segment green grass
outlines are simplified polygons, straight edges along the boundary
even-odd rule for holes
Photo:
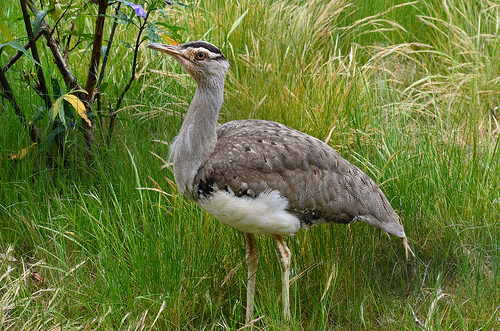
[[[220,122],[245,118],[260,118],[279,121],[324,140],[377,181],[400,216],[417,258],[406,261],[400,241],[364,224],[320,226],[286,239],[293,253],[291,296],[292,319],[288,324],[282,317],[280,270],[272,240],[258,238],[262,254],[256,289],[256,329],[380,330],[492,330],[500,328],[500,207],[499,112],[499,8],[485,2],[453,1],[429,1],[406,4],[396,1],[218,1],[191,3],[192,8],[167,7],[168,22],[186,28],[183,39],[205,39],[218,45],[232,62]],[[9,155],[29,146],[29,137],[7,103],[0,120],[0,330],[44,330],[239,329],[244,321],[246,272],[243,234],[223,225],[177,194],[170,168],[161,169],[169,148],[155,140],[169,142],[176,134],[196,86],[169,57],[159,57],[142,47],[139,70],[144,72],[128,95],[111,146],[104,144],[106,129],[97,131],[101,149],[94,164],[86,164],[81,154],[82,135],[75,131],[68,133],[68,165],[51,170],[34,152],[16,163],[8,160]],[[112,55],[106,98],[113,104],[128,78],[132,52],[121,45]],[[40,98],[28,92],[20,71],[32,67],[24,61],[6,73],[29,119],[34,117]],[[77,76],[84,77],[89,50],[69,56]],[[3,14],[15,18],[20,13],[14,1]],[[14,19],[6,23],[21,36],[24,27]],[[135,31],[120,30],[116,38],[132,40]],[[42,62],[51,67],[50,58],[42,52]],[[244,15],[240,25],[233,25]]]

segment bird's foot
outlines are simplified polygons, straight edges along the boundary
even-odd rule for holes
[[[407,240],[407,237],[403,237],[402,239],[404,248],[405,248],[406,257],[407,261],[409,258],[409,254],[410,252],[412,256],[415,257],[415,255],[411,248],[410,247]]]

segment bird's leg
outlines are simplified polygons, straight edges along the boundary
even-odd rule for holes
[[[256,272],[258,267],[259,259],[259,254],[255,238],[253,234],[245,233],[246,249],[246,261],[248,269],[247,294],[247,300],[246,321],[247,325],[252,319],[254,304],[255,289],[256,277]]]
[[[285,319],[289,320],[291,317],[289,301],[289,277],[290,269],[291,253],[284,239],[280,236],[273,236],[274,240],[278,253],[281,264],[282,270],[282,296],[284,309],[284,313]]]

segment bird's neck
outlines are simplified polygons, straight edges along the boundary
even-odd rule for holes
[[[198,83],[198,87],[186,115],[178,136],[171,147],[171,155],[173,163],[174,173],[175,179],[181,194],[186,194],[188,197],[193,198],[193,180],[200,167],[214,151],[217,140],[217,122],[223,99],[224,79],[221,83],[203,84]]]

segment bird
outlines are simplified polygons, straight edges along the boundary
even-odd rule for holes
[[[267,235],[273,238],[281,266],[283,315],[287,321],[291,318],[289,292],[291,253],[284,238],[315,225],[330,223],[350,224],[359,221],[369,224],[402,239],[407,258],[409,252],[414,255],[408,244],[404,229],[397,215],[385,195],[372,179],[357,167],[343,158],[332,148],[323,141],[285,125],[275,122],[257,119],[234,120],[218,126],[219,113],[223,105],[225,79],[231,64],[224,54],[213,44],[203,41],[190,41],[182,44],[174,45],[152,43],[146,47],[172,56],[195,81],[197,86],[178,135],[170,146],[169,158],[173,165],[173,172],[178,191],[221,222],[243,232],[245,237],[247,273],[246,324],[251,323],[253,316],[256,280],[259,258],[256,235]]]

